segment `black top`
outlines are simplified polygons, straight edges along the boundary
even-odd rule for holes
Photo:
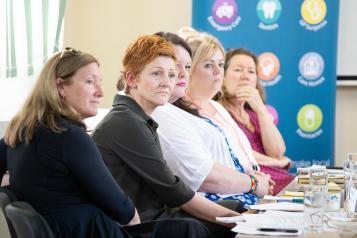
[[[0,177],[9,169],[10,179],[10,188],[19,200],[23,200],[28,202],[49,221],[50,225],[55,232],[61,233],[63,237],[88,237],[100,234],[104,237],[111,237],[111,235],[117,235],[119,227],[113,220],[126,225],[132,218],[134,214],[134,206],[128,197],[117,184],[106,167],[97,148],[94,143],[84,130],[68,121],[61,118],[59,122],[67,131],[60,133],[56,133],[41,125],[35,130],[34,137],[29,144],[19,143],[14,149],[7,146],[4,141],[0,139]],[[111,230],[107,233],[100,233],[102,231],[107,229]]]
[[[113,108],[100,123],[94,132],[93,137],[106,163],[116,180],[127,194],[132,198],[142,220],[145,221],[155,219],[165,211],[165,207],[176,207],[182,205],[191,199],[194,195],[194,191],[184,184],[180,178],[175,176],[168,167],[163,157],[158,136],[156,131],[158,124],[149,116],[145,113],[142,109],[132,98],[121,95],[116,95],[114,99]]]

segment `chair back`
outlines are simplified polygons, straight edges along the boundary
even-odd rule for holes
[[[15,231],[18,238],[55,238],[48,224],[44,218],[37,212],[34,209],[31,205],[26,202],[20,201],[16,201],[6,206],[5,210],[6,216],[10,219]]]
[[[8,222],[5,213],[5,208],[10,202],[10,200],[7,194],[3,192],[0,192],[0,237],[5,238],[11,238]]]

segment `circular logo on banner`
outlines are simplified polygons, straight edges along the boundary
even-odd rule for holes
[[[322,123],[323,119],[323,116],[321,111],[319,107],[313,104],[305,104],[299,111],[297,117],[297,121],[298,125],[302,131],[310,133],[313,132],[317,131],[320,127]]]
[[[271,24],[276,22],[279,18],[281,14],[282,8],[279,0],[260,0],[257,5],[257,14],[260,20],[265,24]]]
[[[312,24],[313,25],[318,24],[323,21],[325,17],[327,12],[327,8],[326,4],[324,0],[304,0],[304,1],[301,7],[301,13],[302,17],[308,24]]]
[[[233,22],[237,16],[238,8],[237,4],[236,4],[235,0],[216,0],[212,8],[212,16],[214,20],[218,23],[223,25],[227,25]]]
[[[299,71],[300,73],[305,79],[310,80],[315,80],[319,78],[322,74],[324,70],[324,61],[323,59],[318,53],[314,52],[309,52],[304,55],[300,60],[299,65]]]
[[[259,78],[265,81],[269,81],[274,79],[278,74],[280,69],[280,63],[278,59],[274,54],[269,52],[264,52],[266,53],[261,54],[258,59],[258,74]]]

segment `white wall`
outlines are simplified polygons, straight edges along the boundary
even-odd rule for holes
[[[357,0],[340,0],[339,26],[338,49],[338,59],[337,74],[346,76],[351,75],[357,76],[357,28],[355,24],[357,23],[357,16],[356,12],[357,8]]]
[[[335,159],[337,165],[341,166],[343,161],[347,159],[347,152],[357,152],[357,86],[338,86],[336,94],[336,112],[335,135]]]

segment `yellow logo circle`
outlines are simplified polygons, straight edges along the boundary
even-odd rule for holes
[[[325,17],[327,12],[327,8],[326,4],[324,0],[304,0],[304,1],[301,8],[301,14],[303,19],[309,24],[317,24],[323,21]]]

